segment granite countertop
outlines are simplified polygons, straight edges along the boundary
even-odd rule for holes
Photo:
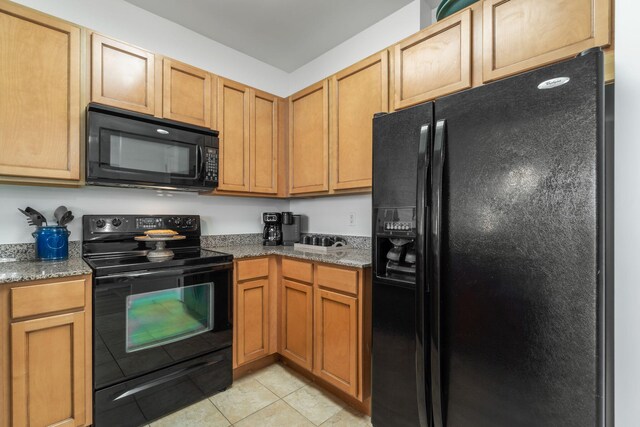
[[[31,260],[0,262],[0,284],[27,281],[58,278],[80,275],[92,274],[91,268],[79,257],[72,257],[67,260],[61,261],[43,261]]]
[[[264,246],[260,244],[253,244],[249,245],[221,246],[206,246],[202,248],[231,254],[237,259],[262,256],[275,255],[280,255],[300,259],[358,268],[364,268],[372,266],[372,254],[371,249],[348,249],[330,254],[326,254],[294,250],[292,246]]]

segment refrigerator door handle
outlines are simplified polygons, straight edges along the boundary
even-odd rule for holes
[[[428,342],[428,337],[425,337],[425,312],[426,294],[428,290],[426,252],[426,234],[427,230],[426,223],[428,217],[427,196],[426,197],[428,175],[431,133],[430,125],[421,126],[418,156],[416,207],[416,241],[415,245],[417,266],[416,273],[416,379],[419,421],[421,427],[428,427],[430,423],[427,402],[427,380],[425,371],[426,365],[425,342]]]
[[[441,373],[441,310],[440,304],[441,300],[441,245],[443,173],[445,158],[446,128],[446,120],[439,120],[436,125],[433,152],[433,164],[431,172],[431,204],[430,245],[431,263],[430,267],[431,297],[430,347],[431,359],[431,383],[432,405],[434,427],[443,427],[445,423],[445,414],[443,407]]]

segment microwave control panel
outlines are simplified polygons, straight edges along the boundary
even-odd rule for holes
[[[205,155],[205,181],[210,182],[218,182],[218,150],[213,148],[207,147]]]

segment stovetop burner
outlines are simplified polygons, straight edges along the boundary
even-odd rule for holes
[[[187,266],[194,266],[232,262],[234,256],[200,248],[200,217],[196,215],[156,215],[152,216],[136,215],[85,215],[83,219],[83,257],[93,270],[95,276],[100,276],[144,270],[153,270]],[[186,237],[187,239],[167,242],[167,247],[175,253],[173,257],[159,260],[147,257],[147,253],[154,247],[155,243],[137,242],[134,237],[144,235],[144,232],[153,229],[171,229]]]

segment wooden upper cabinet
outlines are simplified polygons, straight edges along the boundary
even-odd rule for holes
[[[331,189],[338,190],[372,187],[372,120],[375,113],[388,111],[388,51],[374,55],[338,73],[331,78],[330,97],[331,118],[330,123],[330,137]]]
[[[611,25],[610,0],[484,0],[483,39],[483,75],[486,82],[535,68],[573,56],[594,46],[605,46],[610,43]]]
[[[156,114],[155,101],[155,57],[153,53],[138,48],[106,37],[99,34],[93,33],[91,37],[91,101],[116,107],[152,115]]]
[[[163,117],[174,120],[205,127],[211,127],[212,121],[212,77],[208,72],[171,59],[165,58],[163,64]]]
[[[80,52],[80,28],[60,20],[8,2],[0,2],[0,93],[0,175],[51,179],[80,180]]]
[[[265,92],[251,89],[250,98],[250,153],[249,157],[250,169],[250,192],[274,194],[278,192],[278,105],[278,98]]]
[[[472,65],[471,61],[472,45],[472,9],[467,9],[434,24],[394,46],[394,109],[399,109],[407,107],[471,87],[472,81]]]
[[[290,130],[289,139],[289,194],[295,194],[325,192],[329,190],[328,173],[329,166],[328,161],[328,81],[324,80],[305,89],[289,97],[289,126]]]
[[[249,174],[250,162],[250,89],[244,85],[222,78],[218,78],[218,120],[217,127],[220,133],[219,181],[218,190],[249,192],[250,188]]]

